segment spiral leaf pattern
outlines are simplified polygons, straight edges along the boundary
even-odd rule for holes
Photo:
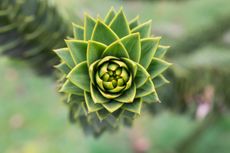
[[[122,9],[116,12],[112,7],[104,19],[98,18],[95,19],[85,14],[84,26],[73,24],[74,37],[65,41],[68,47],[55,50],[56,54],[60,57],[61,63],[56,66],[64,75],[61,85],[60,93],[61,92],[68,96],[67,103],[70,107],[72,111],[71,118],[77,121],[85,117],[85,124],[89,128],[96,134],[100,133],[106,129],[116,129],[121,122],[130,125],[136,117],[140,116],[143,103],[152,103],[160,101],[157,94],[156,88],[169,82],[162,74],[171,64],[163,60],[166,52],[169,47],[165,46],[159,45],[160,37],[151,37],[151,20],[140,24],[138,18],[128,21]],[[75,108],[73,111],[73,103]]]

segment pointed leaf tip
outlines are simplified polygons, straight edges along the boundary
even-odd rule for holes
[[[89,93],[85,91],[84,94],[86,105],[88,112],[89,113],[95,112],[100,110],[104,108],[103,107],[101,104],[98,104],[94,103],[94,102],[90,94],[91,93]]]
[[[157,76],[162,73],[172,65],[172,63],[169,63],[161,59],[157,58],[153,58],[147,70],[149,73],[152,79],[156,77]]]
[[[85,14],[84,23],[84,40],[88,41],[89,40],[91,39],[94,28],[96,24],[96,22],[92,17],[87,14]]]
[[[159,44],[159,42],[161,38],[162,37],[157,37],[153,38],[146,38],[141,40],[141,54],[140,63],[144,68],[148,68],[148,67],[150,64],[154,55]]]
[[[127,51],[124,46],[120,41],[119,39],[118,41],[116,41],[106,48],[102,55],[104,57],[109,56],[113,56],[119,58],[124,57],[129,58],[128,52]]]
[[[92,34],[92,40],[100,42],[106,45],[109,45],[115,41],[119,39],[119,37],[104,23],[102,22],[104,21],[97,20],[97,21]]]
[[[151,32],[152,20],[150,20],[144,23],[139,25],[133,29],[132,30],[131,32],[134,33],[139,32],[141,37],[141,38],[145,38],[150,36]]]
[[[139,63],[141,56],[141,47],[140,34],[138,33],[134,33],[122,38],[121,41],[128,53],[130,57],[130,59],[138,63]]]
[[[72,57],[75,63],[76,64],[77,64],[86,60],[86,55],[87,47],[88,43],[86,41],[76,40],[65,40],[66,43],[70,51]]]
[[[121,107],[122,107],[123,103],[118,102],[113,100],[111,100],[111,101],[107,103],[103,103],[102,105],[103,105],[105,109],[111,113],[115,112],[117,110]]]
[[[120,9],[120,10],[115,17],[114,17],[109,26],[110,26],[111,29],[121,38],[125,36],[130,34],[130,31],[128,22],[126,17],[122,9]]]
[[[81,26],[74,23],[72,23],[73,28],[74,38],[80,40],[84,40],[84,27]]]
[[[85,61],[83,62],[82,62],[75,66],[68,75],[67,78],[74,84],[78,87],[89,92],[90,92],[90,81],[88,69],[87,62]]]
[[[87,61],[89,66],[94,62],[102,57],[102,55],[107,46],[101,43],[94,41],[90,41],[88,42],[87,55]]]

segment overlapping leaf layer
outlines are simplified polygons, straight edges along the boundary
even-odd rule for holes
[[[95,19],[86,14],[83,26],[73,24],[74,38],[66,40],[67,47],[55,50],[56,54],[60,57],[61,63],[56,66],[64,75],[61,81],[61,85],[60,92],[64,93],[68,97],[66,101],[70,108],[70,116],[72,121],[79,121],[85,131],[91,132],[96,135],[100,134],[105,130],[109,129],[112,130],[117,129],[119,124],[124,123],[128,125],[132,124],[133,120],[140,115],[143,103],[152,103],[160,101],[157,94],[156,89],[169,81],[161,74],[172,64],[163,60],[165,53],[169,47],[160,45],[160,37],[155,37],[151,36],[151,21],[139,23],[138,17],[128,21],[122,9],[117,12],[112,8],[108,13],[104,19],[99,18]]]

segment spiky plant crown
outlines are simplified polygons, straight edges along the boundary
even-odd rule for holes
[[[92,132],[97,135],[102,133],[106,129],[116,129],[121,122],[132,124],[133,120],[141,114],[142,103],[152,103],[160,101],[156,92],[156,88],[168,82],[162,74],[171,64],[162,59],[169,47],[165,46],[159,45],[160,37],[151,37],[151,21],[139,24],[138,17],[129,22],[124,14],[122,9],[117,12],[112,8],[108,13],[104,20],[99,18],[95,19],[86,14],[83,26],[73,24],[74,38],[66,40],[67,47],[55,50],[56,54],[60,57],[61,63],[56,66],[64,75],[62,80],[60,92],[64,93],[68,97],[66,101],[70,108],[70,116],[72,121],[77,121],[79,120],[85,131]]]
[[[26,61],[31,65],[34,66],[37,71],[43,73],[50,74],[54,64],[58,63],[58,58],[50,50],[63,46],[64,44],[63,40],[66,36],[71,34],[71,28],[68,24],[63,18],[54,6],[55,5],[50,4],[45,0],[1,0],[0,3],[0,52],[8,56],[18,59]]]

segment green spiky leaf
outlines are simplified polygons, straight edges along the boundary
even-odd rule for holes
[[[154,78],[163,72],[170,66],[172,65],[172,64],[157,58],[153,58],[147,70],[148,70],[148,71],[151,76],[151,78]]]
[[[89,78],[88,69],[87,62],[85,61],[81,63],[80,63],[74,67],[68,75],[67,78],[74,84],[78,87],[85,91],[90,92],[90,85]]]

